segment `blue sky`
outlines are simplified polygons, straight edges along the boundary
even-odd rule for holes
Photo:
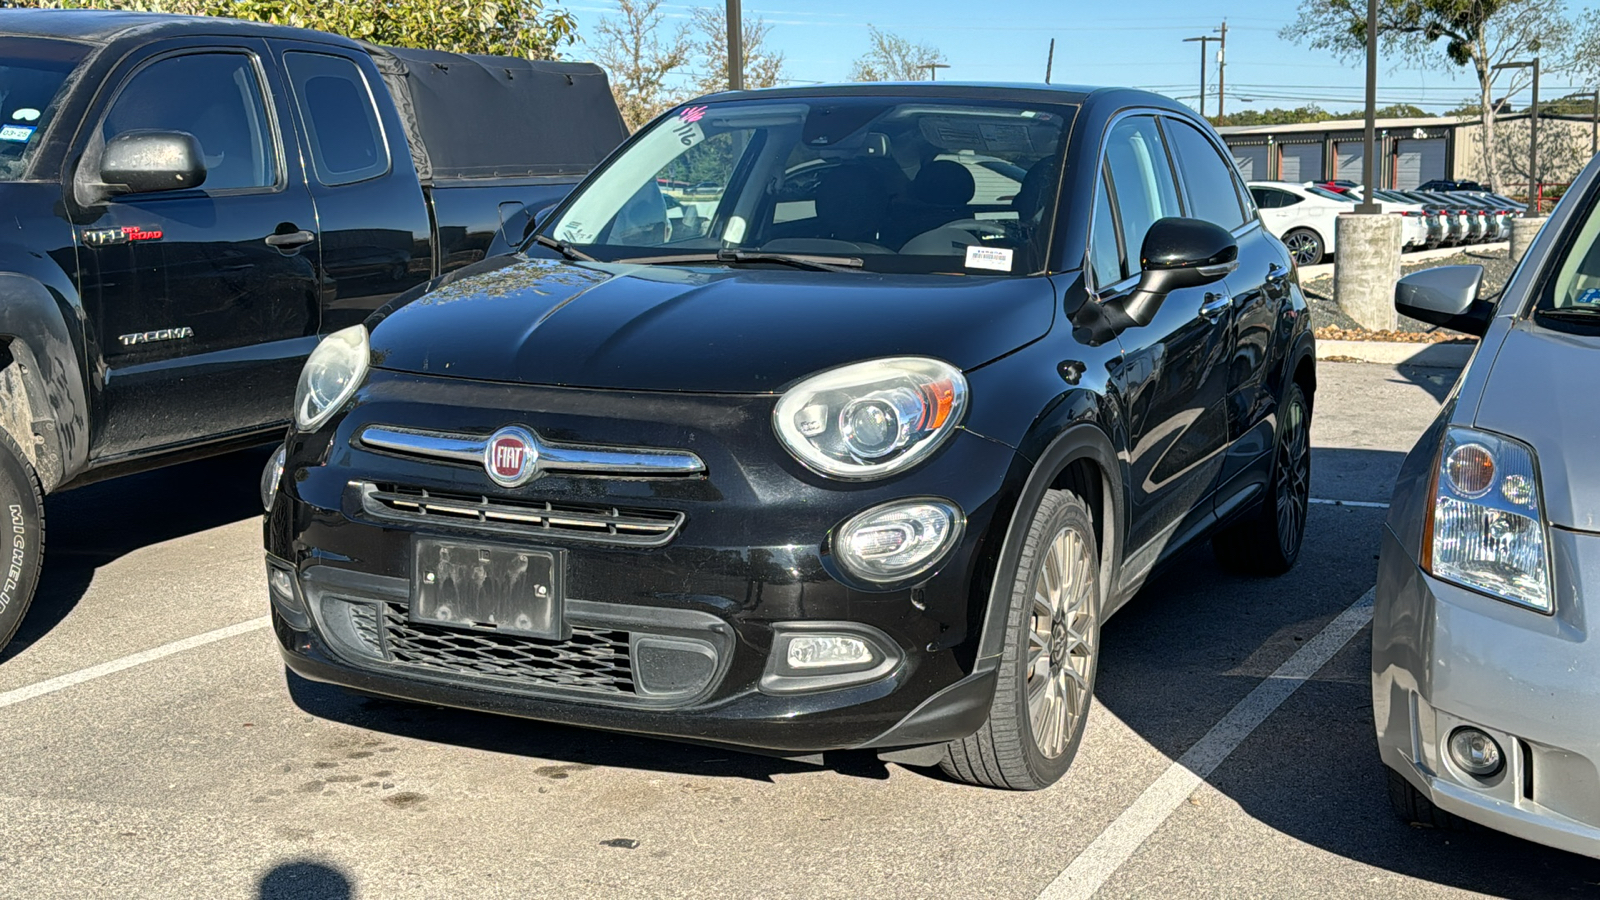
[[[941,49],[952,68],[938,72],[941,79],[972,81],[1042,81],[1050,38],[1057,39],[1053,80],[1059,83],[1122,84],[1148,88],[1196,104],[1199,88],[1200,48],[1181,39],[1211,33],[1227,18],[1227,110],[1318,105],[1335,112],[1362,106],[1363,70],[1278,38],[1278,30],[1294,19],[1298,0],[1199,0],[1182,3],[1135,0],[1080,2],[934,0],[744,0],[745,16],[761,15],[772,28],[769,41],[786,55],[788,76],[798,83],[842,81],[854,59],[866,51],[868,23]],[[1461,104],[1475,93],[1470,69],[1404,68],[1386,60],[1380,68],[1379,104],[1412,103],[1436,114]],[[616,10],[615,0],[569,0],[564,5],[578,16],[580,37],[589,38],[596,23]],[[684,23],[698,4],[690,0],[666,0],[661,8],[670,27]],[[1216,113],[1216,48],[1210,43],[1207,113]],[[1541,85],[1542,97],[1560,96],[1569,82],[1552,76]],[[569,55],[584,57],[581,45]]]

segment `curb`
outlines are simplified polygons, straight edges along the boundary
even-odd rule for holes
[[[1320,360],[1352,361],[1393,365],[1405,364],[1415,366],[1463,369],[1477,348],[1477,343],[1467,344],[1432,344],[1399,342],[1320,340],[1316,342],[1316,356]]]

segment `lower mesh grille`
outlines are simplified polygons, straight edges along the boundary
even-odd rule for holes
[[[564,641],[479,632],[410,622],[403,608],[384,603],[383,624],[385,649],[391,662],[462,675],[484,677],[531,686],[556,686],[625,695],[635,695],[627,632],[573,627],[571,639]]]

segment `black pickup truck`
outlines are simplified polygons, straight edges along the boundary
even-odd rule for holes
[[[595,66],[375,47],[319,32],[229,20],[112,12],[0,10],[0,529],[0,646],[13,635],[36,585],[43,551],[43,494],[92,481],[264,442],[283,431],[300,368],[320,336],[356,323],[398,295],[520,239],[533,212],[558,200],[627,135],[602,71]]]

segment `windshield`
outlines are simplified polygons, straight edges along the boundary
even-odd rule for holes
[[[1577,231],[1577,236],[1556,271],[1556,276],[1540,298],[1537,307],[1538,311],[1567,310],[1593,316],[1600,322],[1600,204],[1591,199],[1588,211]]]
[[[64,83],[71,72],[89,51],[85,46],[63,41],[7,37],[0,37],[0,182],[17,180],[23,176],[32,151],[45,131]]]
[[[602,261],[682,256],[699,258],[726,251],[860,259],[865,270],[909,273],[1030,274],[1043,269],[1067,127],[1076,108],[997,101],[832,97],[700,103],[678,109],[659,119],[559,209],[544,235]]]

